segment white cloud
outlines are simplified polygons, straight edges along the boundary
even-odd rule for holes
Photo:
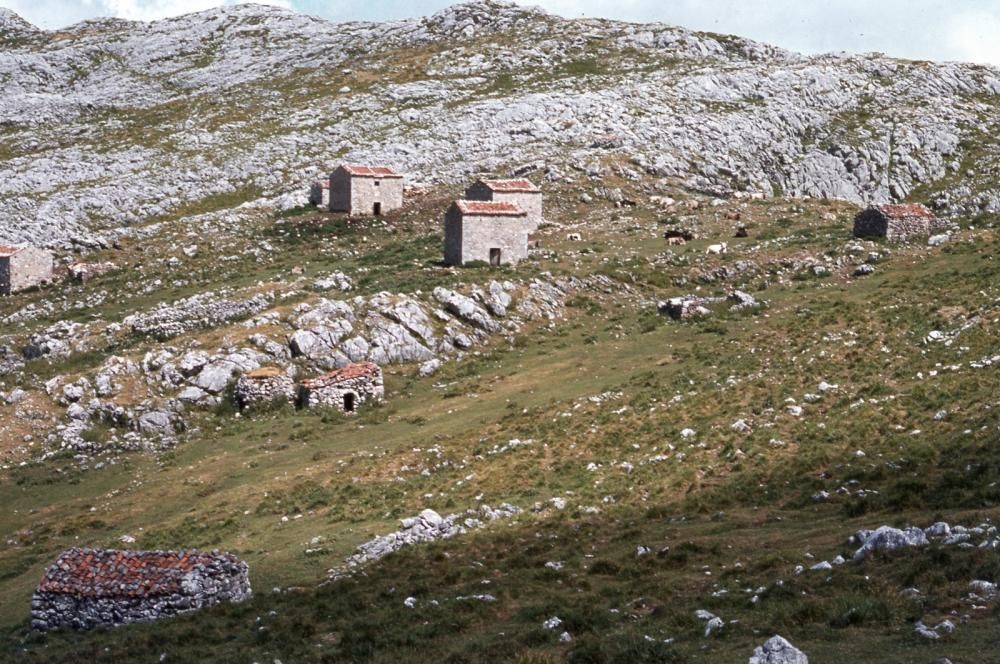
[[[956,54],[953,59],[971,62],[1000,64],[1000,14],[991,14],[984,12],[968,12],[953,17],[948,21],[944,30],[945,41],[951,51]]]

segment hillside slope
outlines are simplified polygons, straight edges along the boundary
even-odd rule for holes
[[[545,162],[551,180],[561,181],[608,151],[628,158],[640,172],[682,179],[688,186],[718,193],[743,190],[864,201],[920,199],[950,211],[969,213],[998,210],[996,123],[1000,73],[986,66],[901,61],[879,56],[801,56],[736,37],[699,33],[663,25],[640,25],[598,20],[567,20],[510,4],[493,1],[455,6],[430,17],[383,24],[333,24],[272,7],[241,5],[147,24],[115,20],[88,21],[57,32],[38,31],[6,12],[0,35],[0,212],[6,220],[0,240],[91,238],[92,234],[183,212],[238,192],[242,200],[264,197],[282,208],[294,205],[308,179],[328,170],[340,158],[388,163],[422,181],[457,182],[468,173]]]

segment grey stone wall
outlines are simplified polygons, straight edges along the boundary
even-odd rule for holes
[[[930,233],[948,228],[948,223],[937,218],[920,215],[895,216],[890,217],[874,207],[861,212],[855,217],[853,231],[854,237],[883,237],[892,241],[905,241],[917,238],[927,237]]]
[[[444,243],[444,262],[449,265],[462,265],[462,259],[463,227],[462,213],[454,206],[450,206],[445,214]]]
[[[11,295],[10,282],[10,257],[0,257],[0,295]]]
[[[296,393],[296,386],[291,377],[283,373],[281,375],[264,378],[255,378],[244,374],[238,380],[235,386],[234,394],[237,405],[242,409],[264,406],[276,403],[293,403]]]
[[[384,397],[384,387],[381,373],[375,376],[363,376],[345,380],[323,387],[310,389],[301,384],[299,388],[299,404],[304,408],[321,407],[331,407],[346,413],[345,398],[353,394],[354,412],[358,410],[361,405],[369,401],[381,402]]]
[[[339,167],[331,173],[329,180],[329,210],[335,212],[351,212],[351,176],[345,169]]]
[[[334,171],[330,176],[329,207],[331,211],[347,212],[351,215],[373,215],[375,203],[381,203],[381,214],[403,207],[403,198],[404,180],[400,177],[384,178],[353,176],[341,167]]]
[[[528,256],[527,242],[528,232],[524,216],[483,216],[463,215],[453,206],[447,212],[445,218],[445,262],[450,265],[458,265],[476,261],[490,262],[490,250],[496,248],[501,250],[500,261],[502,265],[514,265]]]
[[[505,202],[514,203],[527,213],[528,232],[535,232],[542,221],[543,197],[542,192],[498,192],[491,189],[483,183],[478,181],[467,188],[464,196],[466,200]]]
[[[7,258],[0,259],[0,294],[7,295],[52,281],[54,265],[52,253],[35,247],[27,247]]]

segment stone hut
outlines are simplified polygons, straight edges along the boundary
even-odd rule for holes
[[[527,213],[514,203],[456,200],[446,211],[445,220],[444,261],[450,265],[460,265],[473,261],[483,261],[495,266],[517,263],[527,257],[528,227],[526,220]]]
[[[237,405],[242,409],[269,405],[279,403],[292,403],[295,398],[295,383],[287,373],[275,367],[263,367],[241,375],[236,384],[234,394]]]
[[[345,413],[354,413],[365,402],[371,400],[379,402],[384,398],[383,374],[379,366],[370,362],[361,362],[338,369],[311,380],[304,381],[300,384],[298,398],[299,405],[306,408],[323,406],[336,408]]]
[[[18,246],[0,245],[0,295],[10,295],[17,292],[52,281],[53,275],[53,256],[49,251],[31,246]]]
[[[317,207],[329,209],[330,201],[330,183],[329,179],[315,181],[310,188],[309,203]]]
[[[223,601],[240,602],[251,596],[247,564],[229,553],[194,551],[133,551],[74,548],[63,552],[45,574],[32,598],[32,628],[43,631],[63,627],[82,629],[150,621],[209,606]]]
[[[889,205],[871,206],[857,215],[854,220],[853,233],[855,237],[881,237],[895,241],[904,241],[914,238],[925,237],[935,231],[946,228],[947,224],[939,220],[931,211],[921,204],[887,204]]]
[[[526,179],[500,180],[489,180],[479,179],[465,191],[465,200],[482,201],[506,202],[515,204],[527,213],[528,231],[534,232],[542,221],[542,206],[543,200],[542,191],[530,181]]]
[[[342,165],[332,172],[329,179],[329,211],[346,212],[351,215],[371,215],[378,216],[403,206],[403,176],[388,168],[357,165]]]

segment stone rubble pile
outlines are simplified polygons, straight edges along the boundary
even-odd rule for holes
[[[423,510],[418,516],[402,519],[399,530],[373,539],[359,546],[356,552],[346,559],[344,567],[330,571],[332,576],[342,576],[349,573],[354,568],[379,559],[409,545],[449,538],[484,527],[487,523],[500,519],[506,519],[520,514],[522,509],[504,502],[495,509],[485,504],[478,508],[443,516],[430,509]]]

